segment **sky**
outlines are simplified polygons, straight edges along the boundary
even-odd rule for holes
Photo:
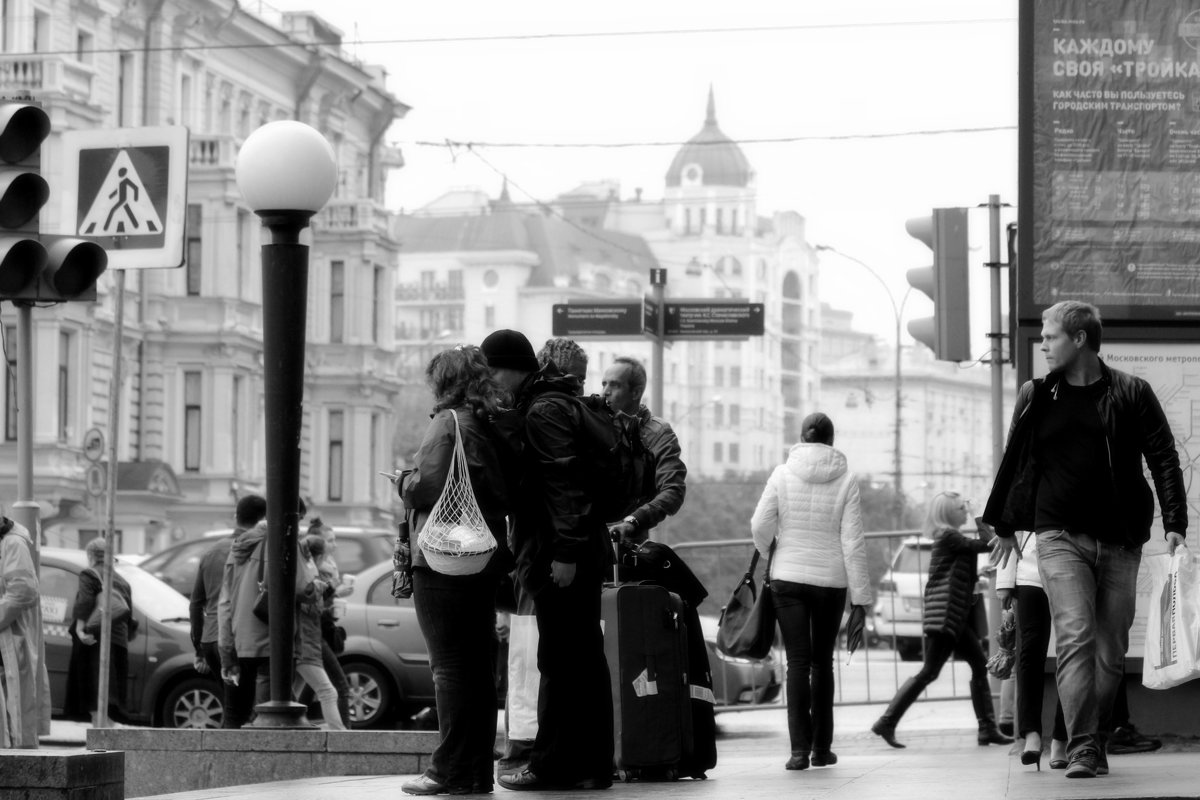
[[[386,67],[388,89],[412,109],[387,136],[404,154],[406,166],[389,177],[388,206],[394,210],[416,210],[451,188],[479,187],[496,197],[505,176],[514,201],[548,200],[589,180],[617,179],[623,197],[662,198],[664,175],[678,147],[701,129],[710,85],[722,131],[740,143],[756,172],[759,214],[794,210],[806,218],[809,243],[831,246],[853,258],[821,253],[821,298],[855,313],[856,326],[894,340],[895,312],[907,291],[906,270],[930,264],[930,252],[905,232],[905,221],[937,207],[977,207],[994,194],[1015,206],[1017,185],[1017,0],[840,0],[833,2],[762,0],[614,0],[589,4],[555,0],[400,0],[271,0],[245,0],[247,10],[311,10],[343,31],[345,50],[365,62]],[[903,319],[930,314],[931,302],[915,291],[904,307]],[[987,243],[987,216],[977,211],[971,218],[972,241]],[[987,287],[983,267],[972,271],[973,287]]]

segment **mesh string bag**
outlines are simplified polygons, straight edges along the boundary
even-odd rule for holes
[[[454,452],[443,490],[418,536],[418,544],[430,567],[440,573],[450,575],[471,575],[480,572],[490,559],[497,546],[496,540],[489,530],[473,493],[456,412],[451,409],[455,430],[455,443]]]

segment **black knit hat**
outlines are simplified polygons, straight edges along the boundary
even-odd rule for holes
[[[518,331],[507,329],[502,329],[489,334],[483,341],[480,348],[487,360],[489,366],[493,368],[506,368],[524,372],[537,372],[539,367],[533,348],[526,336]]]
[[[828,445],[832,443],[834,436],[834,426],[830,418],[822,412],[816,412],[807,416],[803,421],[801,427],[801,441],[808,443],[819,443]]]

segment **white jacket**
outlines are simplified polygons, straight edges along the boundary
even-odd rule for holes
[[[1016,531],[1016,547],[1010,556],[1007,565],[996,569],[995,589],[1013,589],[1017,585],[1043,588],[1038,567],[1036,540],[1036,535],[1028,531]],[[1021,559],[1017,558],[1016,549],[1020,549]]]
[[[824,444],[800,443],[791,448],[787,461],[775,469],[768,480],[751,521],[752,534],[756,548],[766,558],[772,540],[779,536],[769,577],[792,582],[834,588],[848,588],[851,604],[866,605],[872,601],[858,485],[848,470],[846,459],[840,451]]]

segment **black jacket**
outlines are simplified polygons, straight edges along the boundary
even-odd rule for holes
[[[1139,547],[1148,540],[1154,511],[1153,496],[1142,472],[1143,455],[1156,487],[1165,530],[1186,534],[1187,516],[1185,489],[1174,437],[1157,398],[1147,381],[1101,364],[1101,382],[1106,386],[1096,405],[1106,436],[1109,485],[1097,487],[1097,492],[1111,498],[1113,507],[1121,517],[1116,522],[1125,530],[1125,546]],[[1033,440],[1042,410],[1054,400],[1062,374],[1054,373],[1043,379],[1033,379],[1022,386],[1017,398],[1006,449],[982,518],[1002,537],[1012,536],[1016,530],[1034,530],[1038,466]]]
[[[947,528],[933,533],[934,543],[930,558],[929,574],[924,593],[923,633],[945,635],[956,639],[968,622],[975,599],[975,587],[978,580],[977,554],[989,551],[988,541],[968,537],[956,529]]]

